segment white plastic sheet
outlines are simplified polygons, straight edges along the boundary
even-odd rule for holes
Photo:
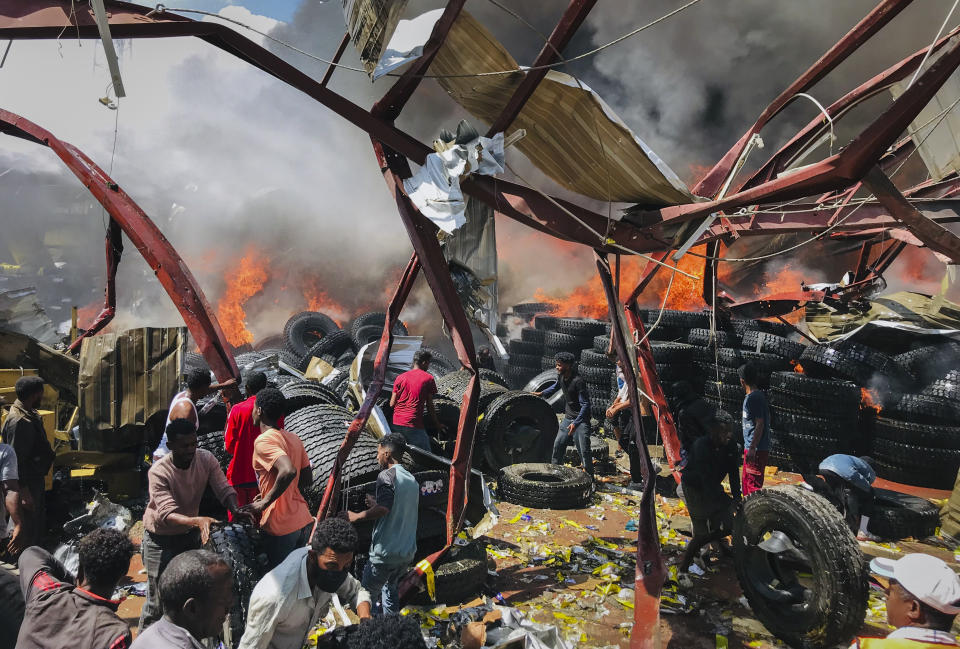
[[[436,23],[443,13],[444,9],[437,9],[425,13],[413,19],[399,21],[397,28],[386,47],[372,75],[374,81],[400,67],[419,58],[423,53],[423,49],[433,30]]]

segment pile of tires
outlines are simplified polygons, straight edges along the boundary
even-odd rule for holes
[[[314,311],[304,311],[291,316],[284,325],[283,334],[286,349],[299,360],[325,336],[341,330],[338,324],[330,317],[322,313]]]
[[[772,434],[776,447],[772,454],[779,467],[803,473],[815,469],[822,459],[834,453],[852,453],[857,450],[860,426],[861,394],[857,385],[849,381],[819,379],[804,373],[790,372],[774,372],[770,378],[769,396]]]

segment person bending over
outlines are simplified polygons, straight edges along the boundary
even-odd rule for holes
[[[207,550],[191,550],[178,555],[169,564],[160,579],[159,592],[164,612],[163,617],[139,634],[131,649],[202,649],[204,639],[218,636],[222,630],[224,621],[233,604],[233,569],[217,554]]]
[[[823,496],[833,504],[843,516],[850,530],[862,540],[876,540],[868,531],[869,520],[873,509],[874,494],[872,484],[877,476],[867,459],[845,454],[834,454],[824,459],[818,466],[818,475],[804,477],[805,482],[817,493]]]
[[[870,563],[871,571],[887,582],[886,591],[887,597],[886,604],[888,624],[897,628],[884,638],[856,638],[850,649],[939,649],[959,645],[951,631],[955,619],[960,610],[960,579],[943,560],[916,552],[895,560],[875,557]]]
[[[739,476],[739,451],[732,437],[732,417],[724,411],[718,411],[711,422],[709,435],[697,438],[691,447],[681,480],[684,499],[689,511],[694,535],[687,547],[680,564],[680,570],[687,570],[705,544],[722,539],[732,532],[733,511],[741,499],[741,488]],[[727,495],[721,483],[728,475],[732,494]]]
[[[198,549],[209,539],[210,527],[216,520],[199,514],[200,502],[208,485],[221,503],[235,516],[251,521],[250,516],[239,511],[235,491],[228,483],[215,456],[207,450],[197,448],[197,435],[192,423],[184,419],[174,419],[166,429],[170,453],[155,463],[148,472],[149,499],[143,518],[144,531],[141,546],[143,561],[148,580],[148,589],[140,620],[141,630],[162,615],[162,601],[157,594],[157,584],[166,567],[174,557],[185,551]]]
[[[255,587],[250,599],[246,629],[240,642],[239,649],[301,649],[309,632],[327,613],[334,598],[342,604],[351,606],[361,620],[371,617],[370,596],[357,579],[348,573],[358,542],[357,532],[350,523],[340,518],[328,518],[317,524],[310,546],[296,549],[279,565],[267,574]]]
[[[78,543],[79,567],[75,580],[65,567],[43,548],[32,546],[21,554],[18,565],[26,607],[16,646],[31,649],[123,649],[130,647],[132,639],[128,625],[116,615],[120,601],[112,599],[120,578],[126,576],[135,548],[125,533],[109,529],[97,529],[82,538]]]

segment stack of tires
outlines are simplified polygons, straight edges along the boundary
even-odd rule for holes
[[[545,352],[544,331],[531,327],[525,327],[520,330],[521,338],[507,341],[507,350],[509,354],[509,359],[504,370],[506,378],[511,388],[518,389],[528,382],[541,371],[541,359]]]
[[[805,373],[789,372],[776,372],[771,375],[769,395],[774,445],[772,455],[775,464],[781,468],[802,473],[814,470],[822,459],[834,453],[852,453],[856,450],[859,437],[861,402],[860,389],[850,381],[817,379]]]

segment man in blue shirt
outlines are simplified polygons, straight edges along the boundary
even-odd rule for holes
[[[420,487],[417,479],[398,463],[406,448],[406,439],[401,433],[391,433],[380,439],[377,457],[382,470],[378,476],[375,486],[375,494],[367,496],[368,509],[362,512],[345,512],[350,523],[376,519],[368,561],[365,567],[361,583],[364,589],[369,592],[378,615],[398,613],[400,608],[397,588],[401,578],[409,568],[416,552],[416,543]]]
[[[742,489],[744,498],[763,487],[764,473],[771,447],[770,416],[768,401],[765,393],[759,388],[760,372],[756,365],[748,363],[738,368],[740,381],[746,393],[743,404],[742,421],[744,444],[744,459],[742,479]]]
[[[535,394],[547,398],[559,389],[563,390],[565,410],[553,447],[552,456],[552,464],[563,464],[566,449],[572,437],[580,454],[584,470],[592,479],[594,474],[590,446],[590,426],[591,406],[586,384],[583,378],[578,374],[574,354],[567,352],[558,352],[555,357],[555,364],[558,375],[557,381],[541,392]]]

